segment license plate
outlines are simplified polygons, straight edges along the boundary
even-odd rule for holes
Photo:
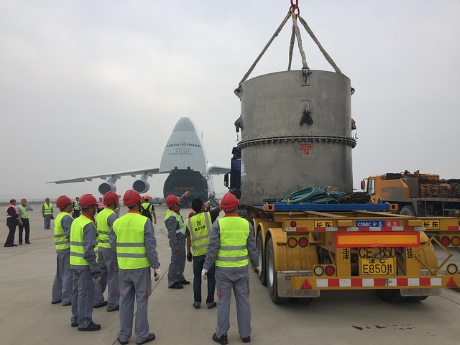
[[[400,294],[403,296],[428,296],[439,295],[440,293],[440,289],[424,288],[410,288],[408,289],[400,289]]]
[[[396,271],[395,262],[394,258],[360,258],[360,275],[394,275]]]

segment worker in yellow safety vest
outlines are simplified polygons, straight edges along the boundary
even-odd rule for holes
[[[118,333],[118,342],[123,345],[128,343],[129,339],[132,335],[134,308],[134,299],[137,305],[136,312],[135,330],[136,344],[143,344],[155,340],[155,334],[150,332],[148,320],[148,298],[151,293],[151,273],[150,268],[154,268],[154,276],[156,281],[160,278],[159,264],[153,225],[145,216],[141,215],[141,196],[135,190],[127,190],[123,197],[123,204],[128,207],[128,213],[115,220],[109,235],[111,248],[116,250],[119,268],[119,278],[120,294],[119,307],[120,329]]]
[[[186,222],[187,226],[186,232],[187,240],[186,246],[187,250],[187,260],[193,264],[194,281],[193,279],[194,300],[193,305],[196,309],[200,309],[202,299],[201,292],[202,281],[201,278],[201,273],[205,261],[208,242],[212,224],[217,218],[221,210],[219,207],[209,210],[209,203],[204,203],[199,197],[192,201],[191,206],[193,212],[189,214],[189,217]],[[214,300],[215,285],[214,266],[212,266],[207,275],[207,293],[206,304],[208,309],[214,308],[217,304]],[[193,249],[193,254],[190,250]]]
[[[238,331],[244,343],[251,342],[251,315],[249,299],[249,286],[248,265],[250,260],[256,274],[260,272],[259,259],[252,226],[246,219],[238,217],[237,212],[239,201],[232,193],[226,193],[221,200],[220,207],[225,212],[225,216],[219,219],[213,224],[209,239],[206,257],[202,272],[203,279],[207,279],[207,274],[214,264],[218,300],[217,311],[217,322],[216,331],[211,338],[216,342],[223,345],[228,343],[227,333],[230,327],[229,316],[230,312],[231,292],[234,291],[236,302]]]
[[[81,213],[81,209],[79,205],[78,206],[79,201],[79,197],[75,197],[77,198],[73,201],[73,218],[75,219],[79,217]]]
[[[71,303],[72,307],[71,327],[78,327],[78,331],[97,331],[101,329],[101,325],[94,323],[92,319],[93,308],[95,289],[95,282],[100,281],[100,270],[97,262],[97,258],[95,249],[97,245],[96,238],[96,228],[94,222],[94,218],[97,208],[97,201],[92,194],[85,194],[80,197],[79,205],[82,210],[82,214],[72,222],[70,234],[70,263],[73,276],[73,286]]]
[[[47,197],[46,199],[45,197],[45,202],[42,206],[42,214],[44,218],[44,229],[49,229],[51,228],[51,224],[50,223],[51,219],[54,219],[53,212],[53,205],[54,204],[50,203],[50,199]]]
[[[29,212],[34,210],[33,209],[32,207],[28,205],[27,199],[23,198],[22,200],[21,198],[21,204],[17,207],[21,222],[23,223],[19,225],[19,244],[22,245],[23,241],[23,230],[25,230],[25,235],[24,239],[26,244],[31,244],[30,239],[30,231]]]
[[[169,243],[171,250],[171,259],[168,271],[168,288],[173,289],[183,289],[183,285],[187,285],[191,283],[185,279],[184,274],[186,255],[185,249],[186,239],[185,233],[186,225],[181,214],[180,215],[181,204],[184,198],[188,196],[191,192],[187,191],[180,197],[173,195],[168,195],[165,201],[168,208],[165,217],[164,224],[168,232]]]
[[[101,273],[101,278],[100,282],[96,283],[95,290],[95,298],[93,307],[98,308],[107,305],[107,311],[111,312],[119,309],[119,297],[118,293],[119,285],[119,270],[116,253],[110,246],[109,239],[110,230],[118,216],[115,211],[119,206],[119,198],[122,196],[110,191],[103,195],[103,202],[106,207],[96,215],[96,224],[98,235],[98,252],[97,257],[98,263]],[[107,286],[108,294],[107,301],[104,300],[104,293]]]
[[[72,273],[70,269],[70,231],[72,223],[74,219],[70,214],[72,210],[72,201],[67,195],[61,195],[56,200],[56,205],[60,210],[56,217],[54,224],[54,239],[57,256],[57,267],[52,289],[52,304],[62,303],[63,307],[71,304],[72,283]]]

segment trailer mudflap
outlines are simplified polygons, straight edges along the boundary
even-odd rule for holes
[[[320,290],[304,289],[295,289],[291,287],[291,282],[293,278],[304,280],[306,275],[310,275],[313,273],[310,271],[277,271],[278,295],[280,297],[307,298],[315,298],[320,296]]]

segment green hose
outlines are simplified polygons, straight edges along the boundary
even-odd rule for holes
[[[280,201],[283,202],[288,202],[288,199],[291,204],[305,203],[318,204],[333,203],[337,203],[337,199],[343,196],[346,193],[334,191],[327,192],[324,187],[315,188],[317,187],[310,186],[299,190],[292,193],[287,196]]]

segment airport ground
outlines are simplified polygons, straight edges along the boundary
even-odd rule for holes
[[[291,303],[279,306],[272,303],[268,295],[267,288],[261,285],[255,275],[251,271],[250,278],[252,318],[251,344],[322,344],[327,345],[402,344],[406,345],[443,344],[460,344],[460,293],[445,288],[439,296],[433,296],[420,303],[387,303],[380,300],[373,291],[360,291],[324,292],[310,304]],[[0,247],[0,345],[55,344],[79,345],[84,344],[119,344],[116,340],[119,327],[118,312],[107,313],[105,308],[94,309],[93,320],[101,325],[103,330],[96,332],[80,332],[70,326],[71,307],[51,304],[51,289],[55,273],[56,259],[52,230],[44,230],[40,210],[38,206],[31,214],[31,243],[11,248]],[[215,344],[211,339],[216,324],[216,310],[204,308],[197,310],[192,307],[193,297],[192,286],[188,285],[182,290],[167,289],[167,272],[170,255],[166,231],[162,223],[167,207],[155,205],[159,221],[155,228],[162,274],[162,278],[152,284],[153,289],[149,304],[149,316],[150,330],[158,337],[151,344],[174,344],[180,345]],[[242,344],[237,331],[235,303],[233,298],[231,314],[231,327],[228,334],[229,344]],[[7,235],[5,217],[2,212],[0,219],[4,241]],[[185,276],[192,281],[192,265],[187,262]],[[452,251],[456,261],[460,263],[460,253]],[[130,345],[135,343],[134,335],[130,340]],[[14,243],[18,244],[17,232]],[[189,214],[187,208],[182,214]],[[121,214],[127,210],[122,207]]]

